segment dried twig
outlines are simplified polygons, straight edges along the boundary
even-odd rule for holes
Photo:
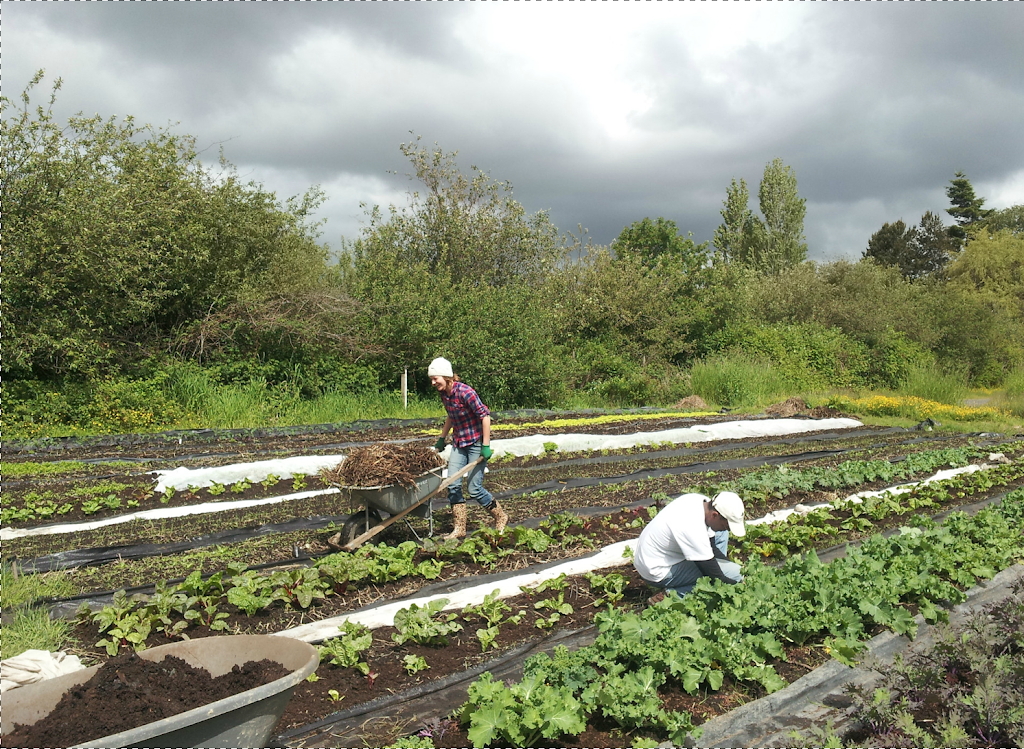
[[[398,484],[411,488],[415,486],[415,478],[429,470],[444,465],[444,460],[429,446],[420,444],[392,445],[376,444],[354,450],[337,466],[320,470],[320,475],[327,483],[338,486],[368,487]]]

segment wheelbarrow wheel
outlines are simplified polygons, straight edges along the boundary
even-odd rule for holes
[[[369,527],[366,523],[366,513],[362,511],[357,512],[350,516],[342,526],[338,543],[339,546],[344,546],[350,543],[357,537],[371,528],[377,526],[383,522],[379,512],[372,507],[369,512]]]

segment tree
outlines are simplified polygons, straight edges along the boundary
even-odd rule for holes
[[[635,259],[647,266],[653,266],[659,263],[675,263],[681,265],[687,273],[696,273],[707,264],[707,242],[695,244],[690,233],[684,238],[679,232],[675,222],[660,217],[653,221],[648,216],[640,221],[634,222],[622,230],[611,246],[617,257],[624,260],[628,258]]]
[[[738,184],[733,177],[720,213],[724,221],[715,231],[713,242],[719,256],[726,262],[745,258],[744,241],[749,227],[754,217],[748,206],[749,192],[745,181],[741,178]]]
[[[446,276],[454,283],[485,283],[494,287],[522,280],[535,285],[563,256],[556,229],[544,211],[527,216],[523,206],[513,198],[511,183],[494,180],[474,165],[467,176],[456,163],[457,151],[448,153],[436,146],[432,150],[422,147],[418,136],[415,141],[400,145],[400,151],[411,161],[414,171],[408,178],[421,182],[424,192],[411,191],[406,208],[391,206],[386,217],[378,207],[369,208],[369,225],[360,238],[358,252],[366,258],[387,255],[410,267],[423,264],[433,273]]]
[[[557,231],[544,211],[529,215],[513,197],[510,183],[494,180],[475,166],[466,174],[457,166],[456,153],[422,147],[419,138],[399,147],[414,167],[409,177],[420,185],[410,193],[405,207],[369,208],[369,223],[354,242],[346,243],[340,261],[344,287],[360,304],[359,320],[363,341],[385,353],[373,361],[387,382],[408,366],[418,388],[427,392],[426,364],[438,354],[453,357],[456,367],[492,406],[548,405],[557,377],[545,308],[536,303],[537,294],[566,252]]]
[[[967,228],[990,216],[994,213],[994,209],[983,209],[984,198],[976,197],[974,189],[969,180],[962,171],[958,171],[950,182],[950,186],[946,188],[946,194],[953,206],[945,211],[955,219],[956,225],[950,227],[948,231],[950,236],[962,241],[967,238]]]
[[[1013,234],[1017,236],[1024,236],[1024,205],[1016,205],[1008,208],[996,211],[983,221],[984,226],[991,233],[995,233],[1002,230],[1008,230]]]
[[[930,211],[926,211],[919,224],[913,247],[914,254],[903,270],[906,277],[914,279],[933,274],[943,269],[959,250],[959,244],[949,236],[947,228],[943,224],[940,217]]]
[[[910,254],[910,249],[916,237],[916,227],[908,227],[901,219],[892,223],[884,223],[882,227],[871,236],[863,256],[870,258],[885,266],[897,266],[903,269],[903,265]]]
[[[754,221],[748,261],[763,273],[773,275],[788,267],[798,264],[806,258],[807,248],[803,231],[803,223],[806,211],[805,199],[798,197],[797,180],[791,168],[777,158],[766,165],[759,189],[759,202],[764,221]]]
[[[739,261],[766,275],[776,275],[784,269],[800,263],[806,258],[807,248],[803,231],[803,223],[806,211],[806,201],[798,196],[796,178],[791,168],[777,158],[765,166],[758,194],[762,219],[756,216],[747,208],[748,192],[744,180],[737,184],[734,178],[729,188],[722,212],[724,221],[716,231],[714,241],[720,255],[727,261]]]
[[[863,256],[883,265],[898,267],[905,278],[913,280],[929,275],[943,268],[958,248],[957,243],[950,238],[939,217],[927,210],[917,227],[907,227],[901,219],[891,224],[887,223],[870,238]]]
[[[21,96],[21,107],[0,96],[0,198],[3,208],[3,270],[4,374],[16,378],[62,379],[126,374],[173,347],[173,337],[210,316],[226,322],[220,313],[302,293],[314,308],[332,304],[325,249],[315,241],[316,227],[304,223],[320,199],[315,189],[285,206],[258,185],[240,183],[224,161],[220,166],[230,174],[214,179],[199,162],[192,138],[123,119],[74,116],[65,124],[56,122],[51,112],[61,81],[54,83],[49,106],[30,107],[30,90],[44,78],[40,70]],[[305,329],[309,328],[311,306],[278,304],[279,322],[291,316]],[[347,316],[336,306],[318,320],[341,327]],[[322,340],[323,327],[308,334],[309,340]],[[246,320],[236,315],[231,324],[243,328]],[[290,335],[278,336],[286,347]],[[325,292],[314,302],[313,291]]]

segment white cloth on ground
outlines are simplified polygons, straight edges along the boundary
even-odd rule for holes
[[[71,673],[85,668],[78,657],[61,651],[57,652],[35,649],[29,649],[17,656],[0,661],[0,693],[5,692],[9,689]]]

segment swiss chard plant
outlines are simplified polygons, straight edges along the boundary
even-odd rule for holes
[[[321,663],[327,662],[334,666],[345,668],[354,668],[367,676],[370,672],[369,664],[362,659],[362,653],[369,649],[372,644],[372,632],[364,626],[347,620],[339,627],[342,633],[340,637],[328,639],[318,647]]]
[[[463,626],[456,621],[458,615],[453,613],[445,615],[441,612],[448,603],[448,599],[443,598],[433,600],[422,606],[414,603],[408,608],[399,610],[394,617],[394,624],[398,631],[391,636],[398,646],[410,641],[423,645],[438,647],[448,645],[448,635],[462,630]]]

